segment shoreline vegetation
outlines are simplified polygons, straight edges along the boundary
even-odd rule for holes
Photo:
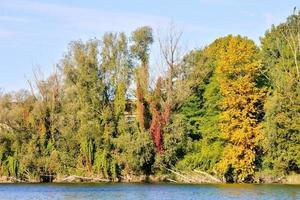
[[[57,176],[53,175],[49,175],[41,176],[38,178],[30,178],[26,180],[22,180],[15,177],[10,177],[4,176],[0,177],[0,184],[3,183],[52,183],[151,183],[164,183],[187,184],[227,184],[226,180],[222,180],[207,173],[195,169],[193,173],[189,172],[187,173],[170,170],[173,174],[157,175],[128,175],[121,177],[113,179],[108,179],[101,177],[88,177],[72,175],[68,176],[63,176],[59,175]],[[291,184],[300,185],[300,174],[294,174],[293,175],[278,177],[266,176],[257,178],[253,183],[258,184]]]
[[[4,176],[0,177],[0,184],[3,183],[76,183],[135,183],[147,183],[151,184],[160,183],[186,184],[233,184],[231,183],[226,183],[219,179],[215,180],[216,179],[207,178],[207,176],[195,177],[191,177],[184,175],[180,175],[178,180],[175,176],[165,175],[155,176],[157,175],[152,175],[132,176],[128,175],[122,178],[113,180],[96,177],[87,177],[71,175],[72,176],[65,176],[53,177],[54,179],[50,181],[44,182],[43,180],[39,179],[22,180],[14,177],[8,177]],[[266,177],[260,178],[256,181],[252,183],[256,184],[285,184],[300,185],[300,175],[291,175],[286,177]]]
[[[101,40],[93,39],[84,42],[80,40],[71,42],[68,50],[57,65],[56,71],[45,78],[39,70],[35,71],[33,80],[28,81],[30,89],[16,92],[0,92],[0,183],[9,182],[56,182],[60,183],[95,182],[139,182],[208,183],[273,183],[300,184],[300,12],[295,12],[283,23],[271,27],[260,39],[259,45],[248,37],[229,35],[217,39],[203,48],[195,49],[185,54],[181,53],[181,33],[173,24],[165,35],[154,38],[152,28],[147,26],[138,28],[128,36],[124,33],[106,33]],[[158,63],[162,63],[165,72],[154,78],[149,67],[152,43],[158,43],[161,59]]]

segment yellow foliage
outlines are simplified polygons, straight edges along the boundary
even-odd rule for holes
[[[258,49],[252,41],[248,39],[240,37],[228,36],[228,45],[221,50],[220,56],[218,61],[216,70],[217,74],[217,79],[220,85],[220,91],[223,98],[220,104],[222,111],[220,117],[220,125],[221,135],[227,140],[229,145],[226,146],[222,160],[217,166],[218,170],[225,174],[229,166],[233,168],[234,174],[238,181],[243,181],[247,178],[251,178],[254,172],[255,166],[256,152],[258,144],[262,137],[262,127],[260,123],[261,117],[263,98],[264,100],[264,92],[256,87],[255,77],[258,73],[260,68],[260,64],[257,60]]]

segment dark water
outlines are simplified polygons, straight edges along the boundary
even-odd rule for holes
[[[29,200],[46,199],[57,200],[55,199],[74,200],[103,199],[107,200],[111,199],[134,200],[148,200],[152,199],[163,200],[184,199],[182,200],[201,199],[221,200],[234,199],[253,200],[258,199],[269,200],[274,199],[283,200],[287,199],[300,200],[300,185],[219,185],[186,185],[164,184],[0,184],[0,199],[6,200],[24,199]]]

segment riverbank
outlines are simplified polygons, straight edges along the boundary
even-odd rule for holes
[[[111,183],[115,183],[119,182],[124,183],[149,183],[170,182],[178,182],[168,176],[162,175],[163,176],[147,175],[142,175],[138,176],[134,175],[127,175],[123,177],[114,179],[107,179],[99,177],[89,177],[73,175],[69,176],[62,176],[60,175],[58,176],[53,177],[51,181],[44,181],[43,178],[20,179],[13,177],[5,176],[1,176],[0,179],[0,183],[41,183],[45,182],[62,183],[106,183],[104,182]]]
[[[226,183],[222,181],[214,179],[214,177],[208,178],[205,174],[201,177],[199,176],[189,177],[181,175],[167,174],[169,175],[126,175],[126,176],[114,179],[107,179],[99,177],[88,177],[72,175],[73,176],[56,176],[49,182],[58,183],[118,183],[116,182],[123,183],[167,183],[190,184],[215,184]],[[300,184],[300,174],[292,175],[287,176],[277,177],[266,176],[257,178],[253,183],[262,184]],[[0,176],[0,183],[41,183],[46,182],[39,178],[34,178],[23,180],[25,179],[18,179],[14,177],[4,176]]]

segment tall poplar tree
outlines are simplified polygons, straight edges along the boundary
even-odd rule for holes
[[[149,85],[149,66],[150,46],[153,42],[152,28],[148,27],[149,26],[145,26],[139,28],[132,33],[131,40],[132,40],[131,51],[132,56],[138,60],[138,67],[136,71],[136,99],[137,97],[136,103],[137,111],[136,109],[137,116],[137,120],[141,131],[145,131],[145,129],[149,128],[150,119],[149,118],[149,106],[147,100]]]
[[[100,127],[101,113],[104,101],[103,93],[104,89],[104,84],[100,77],[98,55],[98,40],[91,40],[86,43],[79,41],[71,43],[70,47],[70,51],[63,62],[63,69],[67,86],[72,91],[67,95],[72,95],[73,100],[69,100],[66,104],[72,103],[74,107],[70,111],[77,108],[71,117],[76,117],[76,124],[74,124],[75,128],[72,128],[67,131],[76,131],[76,138],[80,147],[79,152],[78,167],[87,169],[87,173],[92,173],[92,167],[95,159],[96,143],[99,142],[99,138],[103,137],[103,133],[101,135]],[[76,100],[74,103],[74,97]]]

